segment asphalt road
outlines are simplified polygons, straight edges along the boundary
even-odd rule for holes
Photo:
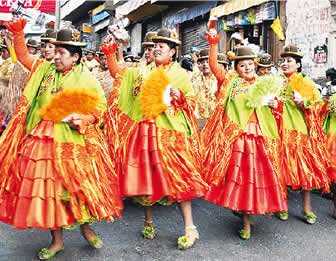
[[[104,241],[104,248],[97,250],[91,248],[81,236],[78,229],[64,232],[65,250],[55,256],[52,260],[58,261],[71,260],[92,260],[96,261],[111,260],[185,260],[189,261],[200,260],[287,260],[336,260],[336,220],[331,217],[333,205],[332,201],[324,198],[317,194],[312,193],[312,204],[314,212],[319,216],[315,225],[305,224],[302,220],[302,212],[301,195],[297,193],[290,193],[288,198],[289,206],[289,220],[284,222],[273,216],[255,216],[255,223],[252,227],[252,235],[250,240],[246,241],[239,239],[237,232],[240,227],[240,219],[232,214],[231,211],[200,199],[193,200],[193,206],[194,220],[198,227],[200,234],[200,239],[192,249],[182,251],[176,249],[177,238],[183,233],[183,222],[177,204],[168,207],[156,206],[153,211],[157,237],[153,240],[144,240],[141,235],[143,220],[143,212],[141,207],[130,202],[125,202],[124,218],[111,223],[101,222],[92,226]],[[27,260],[38,260],[36,255],[40,249],[48,245],[51,237],[49,232],[37,229],[21,230],[16,230],[5,224],[0,223],[0,260],[20,261]]]

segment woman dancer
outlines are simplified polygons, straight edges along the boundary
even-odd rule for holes
[[[39,254],[39,259],[49,259],[64,248],[62,237],[62,228],[73,228],[80,224],[82,234],[91,246],[95,248],[101,248],[103,243],[90,227],[89,223],[104,219],[112,221],[114,216],[119,217],[122,206],[119,193],[117,177],[100,129],[97,125],[106,107],[106,102],[104,92],[91,74],[85,71],[84,66],[80,61],[83,43],[79,42],[79,32],[70,28],[59,30],[55,43],[56,49],[55,63],[40,60],[34,63],[30,58],[21,62],[31,69],[31,73],[24,90],[16,111],[0,139],[0,168],[1,172],[0,181],[3,185],[0,189],[0,220],[19,229],[26,229],[31,227],[51,230],[52,242],[48,248],[43,248]],[[23,48],[25,19],[20,19],[15,22],[10,22],[6,26],[14,35],[14,46],[16,50]],[[77,103],[77,111],[71,110]]]

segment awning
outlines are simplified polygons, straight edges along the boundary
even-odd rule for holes
[[[207,13],[217,5],[217,1],[208,1],[202,4],[180,12],[172,16],[168,17],[166,21],[166,25],[167,27],[172,26],[176,24],[179,24],[192,19],[199,16],[203,15]]]
[[[253,6],[256,6],[269,1],[270,0],[230,0],[230,1],[217,7],[212,9],[210,13],[211,16],[215,15],[218,17],[224,16],[227,15],[241,11],[249,8]]]
[[[116,18],[120,18],[127,15],[138,8],[138,7],[143,6],[146,2],[150,2],[150,0],[129,0],[124,4],[116,8]]]
[[[159,12],[166,10],[169,7],[165,5],[161,5],[151,4],[151,0],[129,0],[129,1],[122,5],[116,8],[116,19],[120,18],[124,16],[128,17],[133,23],[138,21],[144,18],[145,17],[150,17]]]
[[[94,32],[98,32],[98,31],[103,29],[107,27],[109,25],[110,21],[111,20],[108,19],[104,20],[98,23],[94,26]]]

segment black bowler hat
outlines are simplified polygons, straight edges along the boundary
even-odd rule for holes
[[[61,29],[61,30],[57,32],[57,36],[55,41],[51,41],[51,43],[56,44],[56,45],[59,44],[75,46],[83,47],[86,46],[86,43],[82,42],[80,42],[80,33],[78,30],[71,28],[64,28],[66,29]]]

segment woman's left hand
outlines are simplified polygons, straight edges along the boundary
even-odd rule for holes
[[[278,107],[278,101],[276,100],[269,100],[267,104],[267,105],[273,109],[277,109]]]
[[[172,86],[170,88],[170,96],[177,100],[179,100],[181,95],[179,89],[176,88]]]

